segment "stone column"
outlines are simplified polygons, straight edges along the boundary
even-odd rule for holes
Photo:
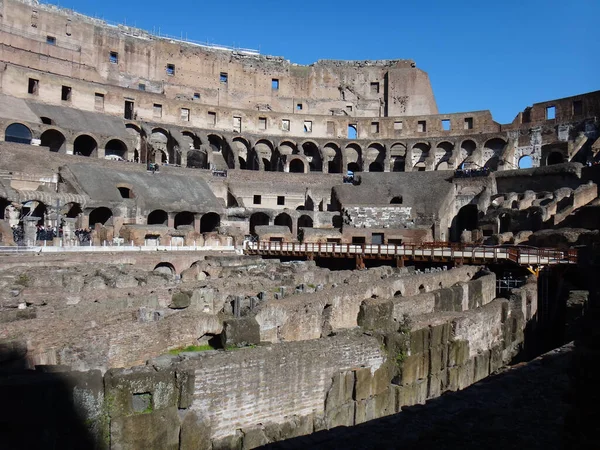
[[[36,245],[37,235],[37,225],[41,218],[39,217],[33,217],[29,217],[23,218],[24,236],[24,240],[26,245]]]

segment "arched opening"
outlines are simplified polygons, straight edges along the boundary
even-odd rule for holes
[[[456,226],[459,237],[463,230],[471,231],[477,229],[478,225],[478,209],[476,205],[469,204],[462,207],[459,211],[456,218]]]
[[[160,273],[167,275],[174,275],[176,274],[176,270],[174,266],[170,263],[166,262],[161,262],[155,266],[154,271]]]
[[[110,159],[114,159],[118,158],[123,160],[126,159],[127,153],[127,147],[125,143],[117,139],[113,139],[108,142],[105,147],[105,158]]]
[[[240,156],[238,159],[239,163],[239,168],[243,170],[245,170],[247,168],[246,161],[243,157]]]
[[[424,285],[422,284],[421,284],[418,289],[419,289],[419,293],[423,293],[427,292],[427,291]]]
[[[257,226],[269,225],[269,217],[267,214],[260,212],[256,213],[255,213],[250,216],[250,232],[252,235],[256,235],[256,230],[255,230]]]
[[[140,162],[140,156],[143,155],[143,159],[142,162],[146,162],[147,156],[145,152],[142,153],[142,143],[146,149],[146,143],[142,141],[141,129],[134,124],[126,124],[126,130],[133,142],[134,162]]]
[[[163,150],[155,149],[152,153],[149,162],[153,163],[168,164],[169,160],[168,155]]]
[[[184,151],[193,150],[199,150],[201,145],[201,141],[196,135],[191,132],[187,131],[182,131],[183,140],[182,144],[184,145],[183,149]]]
[[[88,135],[79,135],[75,140],[73,146],[73,150],[75,155],[86,156],[86,157],[95,156],[97,149],[97,143],[94,138]]]
[[[6,128],[5,133],[5,141],[10,142],[24,144],[31,144],[32,138],[32,133],[30,129],[26,126],[22,124],[18,123],[13,123]]]
[[[168,222],[168,214],[166,211],[162,210],[154,210],[148,215],[147,222],[148,225],[156,225],[167,226]]]
[[[293,159],[290,163],[289,170],[292,173],[303,173],[305,172],[305,168],[304,163],[303,161],[297,158]]]
[[[105,207],[97,208],[90,212],[89,219],[89,223],[93,228],[96,224],[107,225],[113,216],[112,212],[109,208]]]
[[[291,233],[293,225],[292,219],[289,215],[285,213],[280,213],[275,219],[274,224],[276,225],[283,226],[287,226],[289,229]]]
[[[448,170],[450,162],[452,158],[454,147],[452,143],[445,141],[437,144],[435,154],[435,158],[436,170]]]
[[[313,220],[310,216],[306,215],[303,215],[298,218],[298,230],[300,230],[300,228],[312,228],[313,226]]]
[[[310,142],[305,142],[302,146],[304,154],[308,160],[309,164],[310,171],[314,171],[321,172],[323,168],[322,159],[318,147],[314,143]]]
[[[200,222],[200,233],[207,233],[216,231],[220,225],[220,216],[216,213],[211,212],[203,215]]]
[[[403,202],[403,198],[400,196],[396,196],[391,199],[390,204],[402,204]]]
[[[557,151],[553,151],[548,155],[547,160],[547,165],[552,165],[561,164],[565,161],[564,157],[562,153]]]
[[[518,166],[521,169],[525,169],[532,168],[533,166],[533,160],[531,156],[529,155],[524,155],[519,159]]]
[[[332,143],[327,143],[323,148],[323,158],[326,158],[328,161],[328,173],[342,173],[343,168],[342,165],[342,156],[341,151],[338,146]]]
[[[187,211],[183,211],[175,215],[174,222],[174,226],[176,229],[181,226],[193,226],[195,217],[194,213]]]
[[[207,167],[207,157],[206,153],[198,150],[192,150],[187,153],[187,168],[203,169]]]
[[[273,145],[269,140],[262,139],[255,144],[253,149],[256,156],[257,161],[262,161],[263,165],[265,171],[271,171],[273,168],[272,160],[273,162]],[[256,170],[260,169],[257,166]]]
[[[51,152],[64,152],[66,147],[66,139],[64,135],[58,131],[53,129],[44,131],[41,136],[41,146],[48,147]]]
[[[487,161],[484,165],[484,167],[489,169],[492,170],[497,170],[499,161],[499,157],[498,156],[494,156],[487,160]]]
[[[430,146],[425,143],[418,143],[413,146],[412,151],[412,157],[413,167],[418,171],[426,171],[427,162],[430,152]]]
[[[369,165],[369,172],[383,172],[384,170],[382,164],[378,162],[374,162]]]

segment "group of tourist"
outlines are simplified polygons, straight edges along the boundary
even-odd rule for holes
[[[455,171],[454,178],[461,178],[482,177],[490,175],[490,169],[485,167],[480,168],[470,169],[459,169]]]
[[[74,231],[74,233],[80,244],[82,245],[91,241],[91,230],[87,228],[79,228]]]
[[[56,237],[62,236],[62,229],[58,229],[55,227],[46,226],[38,225],[36,232],[36,241],[52,241]]]

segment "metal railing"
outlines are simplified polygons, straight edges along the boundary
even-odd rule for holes
[[[244,248],[246,253],[255,254],[307,254],[353,256],[404,257],[408,259],[424,258],[462,260],[484,260],[488,261],[507,260],[523,265],[577,264],[577,250],[562,250],[515,246],[511,247],[491,246],[473,246],[461,244],[442,242],[434,242],[419,244],[391,245],[362,244],[320,243],[290,243],[266,241],[259,242],[246,242]]]

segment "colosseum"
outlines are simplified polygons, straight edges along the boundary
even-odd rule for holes
[[[482,448],[587,448],[598,413],[590,405],[600,400],[588,375],[597,369],[600,217],[600,91],[523,106],[511,123],[497,123],[489,110],[440,114],[429,77],[413,60],[319,61],[305,66],[250,50],[205,45],[156,35],[137,28],[117,25],[34,0],[0,0],[0,391],[5,404],[0,415],[0,439],[8,449],[66,448],[111,449],[387,448]]]

